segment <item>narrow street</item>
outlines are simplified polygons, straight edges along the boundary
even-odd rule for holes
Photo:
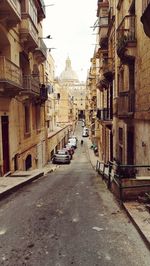
[[[148,266],[150,261],[150,253],[124,211],[121,209],[111,193],[106,188],[100,177],[96,173],[90,163],[87,150],[87,140],[85,137],[83,147],[80,147],[81,131],[81,126],[78,125],[76,134],[79,140],[77,149],[70,165],[62,165],[54,172],[37,180],[20,190],[0,202],[0,265],[9,266],[19,266],[23,265],[32,266],[67,266],[71,265],[80,266],[106,266],[110,265],[119,266],[142,266]]]

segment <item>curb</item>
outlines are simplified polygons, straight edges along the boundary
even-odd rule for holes
[[[8,196],[9,195],[13,192],[17,191],[18,189],[30,183],[35,180],[44,175],[44,172],[42,172],[36,175],[31,177],[30,179],[22,181],[21,183],[17,184],[14,186],[1,193],[0,194],[0,199],[1,199]]]
[[[57,165],[55,166],[49,170],[45,171],[44,174],[45,175],[46,175],[53,172],[58,168],[61,166]]]
[[[123,209],[125,210],[132,223],[135,227],[141,237],[149,250],[150,250],[150,242],[140,228],[132,216],[128,210],[125,206],[126,205],[122,204]]]
[[[8,196],[12,193],[17,191],[19,189],[26,185],[27,185],[37,179],[43,176],[45,176],[50,173],[54,172],[59,166],[54,166],[54,167],[44,172],[45,171],[42,171],[39,173],[32,176],[30,176],[32,177],[28,179],[21,182],[20,183],[13,186],[0,193],[0,200],[2,200],[2,199],[7,197]]]
[[[88,144],[86,141],[86,149],[88,152],[88,156],[92,167],[96,172],[96,167],[95,163],[91,160],[91,156],[90,151],[88,147],[89,142]],[[95,156],[93,153],[92,156],[94,155]]]

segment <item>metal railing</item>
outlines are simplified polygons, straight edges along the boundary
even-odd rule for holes
[[[145,189],[150,190],[150,183],[146,183],[141,182],[141,184],[135,184],[131,182],[130,185],[125,185],[123,182],[124,179],[141,180],[149,178],[150,181],[150,165],[129,165],[117,164],[116,162],[112,162],[110,161],[107,163],[97,160],[96,166],[96,170],[102,177],[106,182],[108,188],[111,189],[112,182],[114,182],[117,186],[119,190],[119,195],[121,202],[123,198],[123,191],[129,189]]]
[[[15,84],[16,85],[22,86],[22,72],[18,66],[16,65],[10,60],[4,56],[0,56],[0,82],[10,82]]]

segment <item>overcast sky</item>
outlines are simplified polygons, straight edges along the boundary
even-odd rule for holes
[[[43,36],[51,35],[53,39],[45,41],[47,46],[57,48],[50,51],[55,61],[56,71],[56,75],[58,75],[64,70],[65,66],[65,61],[68,55],[71,59],[73,71],[74,69],[78,75],[79,79],[85,81],[88,70],[90,66],[90,58],[92,57],[94,50],[94,46],[96,38],[95,31],[89,27],[93,26],[96,20],[97,0],[44,0],[45,5],[54,4],[54,6],[46,7],[46,18],[43,23]]]

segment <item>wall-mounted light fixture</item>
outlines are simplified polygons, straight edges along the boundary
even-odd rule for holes
[[[47,48],[49,51],[50,53],[52,49],[57,49],[53,47],[51,48]]]
[[[45,37],[38,37],[38,39],[52,39],[51,35],[49,35]]]
[[[43,5],[44,9],[45,7],[54,6],[54,4],[50,4],[48,5]]]

